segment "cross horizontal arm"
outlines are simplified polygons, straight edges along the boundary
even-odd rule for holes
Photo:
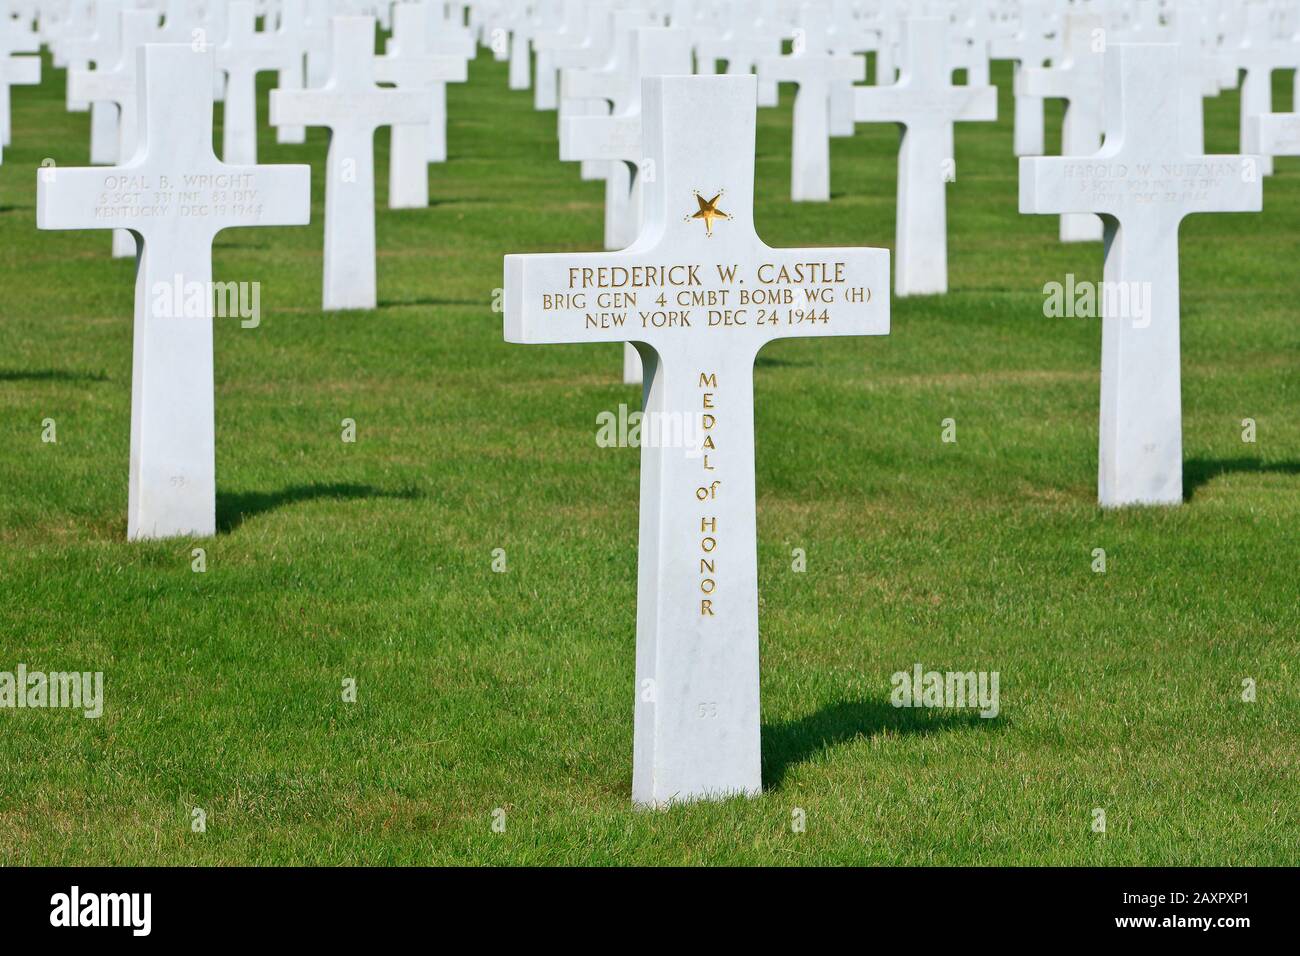
[[[599,116],[578,116],[565,118],[562,122],[560,133],[560,159],[565,161],[604,160],[639,162],[642,157],[641,116],[621,117]]]
[[[1085,77],[1075,71],[1067,71],[1053,67],[1026,67],[1018,71],[1014,80],[1014,91],[1016,95],[1046,98],[1057,98],[1069,100],[1081,95],[1084,89]],[[1101,79],[1099,70],[1091,80],[1099,94]]]
[[[4,66],[3,81],[13,85],[34,85],[40,83],[41,69],[40,57],[32,56],[11,57]]]
[[[133,76],[113,71],[73,69],[68,74],[68,94],[72,99],[90,102],[100,102],[105,101],[120,104],[136,97],[136,84]]]
[[[573,68],[563,69],[561,76],[561,94],[563,98],[584,99],[600,99],[611,100],[616,99],[624,83],[621,77],[613,77],[605,72]]]
[[[118,225],[105,210],[112,209],[112,201],[135,193],[128,184],[128,177],[122,169],[106,169],[43,167],[37,174],[36,220],[38,229],[47,230],[94,229],[113,228]]]
[[[217,228],[252,226],[273,226],[304,225],[310,222],[310,166],[285,164],[243,166],[222,164],[221,174],[242,185],[239,201],[226,204],[225,214],[214,217]]]
[[[1294,113],[1276,113],[1262,114],[1254,120],[1258,125],[1258,149],[1265,155],[1300,155],[1300,112]]]
[[[376,81],[396,84],[399,88],[429,86],[435,83],[457,83],[467,81],[467,63],[463,58],[447,56],[429,56],[416,59],[406,59],[394,57],[380,57],[375,60],[374,71]]]
[[[832,65],[832,71],[835,79],[855,83],[866,82],[866,57],[860,54],[844,54],[833,57]]]
[[[910,120],[924,121],[928,120],[967,121],[996,119],[997,95],[995,87],[953,87],[939,90],[913,89],[905,86],[887,87],[855,87],[854,92],[854,119],[858,122],[898,122],[906,124]]]
[[[291,90],[277,89],[272,91],[270,103],[270,124],[276,125],[376,127],[390,125],[420,125],[428,122],[430,105],[428,92],[379,89],[369,92],[342,94],[328,89],[314,90]]]
[[[765,340],[778,337],[889,334],[888,250],[867,248],[772,249],[761,246],[730,261],[681,261],[665,250],[663,257],[625,253],[509,255],[505,257],[505,340],[518,343],[645,342],[657,347],[675,344],[697,350],[720,347],[723,335],[757,350]]]

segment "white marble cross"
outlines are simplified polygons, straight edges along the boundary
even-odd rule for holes
[[[966,0],[958,14],[948,24],[945,60],[950,70],[965,70],[966,82],[973,86],[986,86],[990,84],[989,53],[990,41],[994,34],[994,28],[986,3],[982,0]]]
[[[895,294],[899,296],[947,292],[946,183],[956,178],[953,128],[955,121],[996,120],[997,90],[990,86],[954,86],[945,59],[946,22],[936,17],[904,21],[902,40],[902,71],[897,82],[889,86],[855,88],[855,119],[860,122],[895,122],[902,126],[897,183]]]
[[[760,59],[781,56],[782,40],[787,31],[777,20],[774,3],[768,0],[759,4],[756,12],[752,3],[737,0],[725,19],[729,26],[725,32],[706,35],[696,41],[695,49],[699,73],[710,76],[717,72],[717,60],[726,61],[726,73],[730,75],[747,74],[755,70]],[[758,105],[762,107],[777,106],[779,101],[778,83],[773,78],[760,79],[758,86]]]
[[[589,0],[582,41],[558,46],[550,51],[561,80],[566,69],[597,70],[607,65],[616,51],[615,18],[611,0]],[[567,115],[602,115],[609,112],[609,104],[603,99],[586,99],[566,98],[560,94],[557,104],[557,135]],[[581,175],[584,180],[606,179],[610,164],[588,161],[581,164]],[[606,248],[620,248],[621,244],[610,234],[608,222]],[[635,11],[625,10],[618,12],[620,25],[634,15]],[[642,19],[628,26],[650,26],[649,17],[642,10]]]
[[[93,28],[89,34],[64,40],[64,49],[68,64],[69,80],[73,71],[85,70],[92,62],[98,67],[111,67],[120,57],[120,35],[123,0],[95,0]],[[115,104],[106,100],[89,103],[91,124],[90,159],[91,164],[110,164],[118,161],[118,110]],[[73,102],[82,103],[87,101],[73,99],[70,81],[68,87],[69,109]]]
[[[84,54],[87,42],[93,37],[98,25],[98,13],[92,0],[66,0],[66,21],[60,24],[55,36],[47,40],[51,50],[51,62],[57,68],[66,69],[70,67],[87,68],[90,58]],[[90,108],[88,103],[67,98],[66,109],[70,112],[86,112]],[[0,11],[5,6],[0,3]]]
[[[278,71],[277,88],[287,90],[303,89],[306,85],[306,61],[309,43],[309,34],[305,0],[280,0],[278,16],[274,32],[276,45],[286,53],[286,63]],[[286,124],[276,128],[276,141],[283,144],[301,144],[306,142],[306,127]]]
[[[1272,112],[1272,73],[1277,70],[1300,67],[1300,41],[1275,39],[1268,6],[1260,2],[1246,3],[1247,22],[1242,42],[1235,52],[1237,65],[1245,71],[1241,84],[1239,122],[1240,147],[1243,151],[1248,148],[1251,118]],[[1271,175],[1273,171],[1272,156],[1261,156],[1261,173]]]
[[[831,2],[829,16],[823,21],[824,33],[815,37],[804,35],[801,40],[810,44],[813,49],[842,57],[853,57],[881,47],[879,34],[853,15],[854,11],[848,3]],[[866,58],[861,56],[861,68],[844,66],[845,73],[832,79],[828,104],[829,112],[829,129],[831,137],[852,137],[857,132],[853,116],[853,83],[866,79]]]
[[[651,77],[643,82],[643,143],[657,175],[645,185],[645,215],[641,235],[625,252],[507,255],[505,262],[505,339],[521,343],[637,342],[645,366],[644,407],[649,424],[642,442],[634,746],[633,800],[642,806],[757,792],[761,789],[757,582],[752,375],[756,352],[774,337],[888,333],[888,251],[862,248],[773,249],[756,237],[753,221],[756,79],[752,76]]]
[[[256,77],[259,72],[281,72],[292,68],[295,54],[292,47],[283,46],[274,32],[260,32],[256,30],[253,0],[231,0],[227,9],[227,27],[225,39],[216,49],[216,67],[226,76],[226,93],[223,112],[223,158],[228,164],[251,165],[257,163]]]
[[[429,52],[439,56],[457,57],[468,62],[476,57],[476,45],[471,34],[446,15],[443,3],[438,0],[424,0],[429,32]],[[434,81],[430,89],[432,100],[428,125],[429,143],[428,162],[444,162],[447,158],[446,131],[447,123],[446,95],[447,83]]]
[[[1064,16],[1064,56],[1047,68],[1023,67],[1015,76],[1017,95],[1064,99],[1066,103],[1061,135],[1063,156],[1090,155],[1100,148],[1102,127],[1102,66],[1105,47],[1105,34],[1100,17],[1090,14],[1069,13]],[[1102,222],[1094,215],[1061,215],[1059,237],[1064,242],[1094,241],[1102,239]]]
[[[1059,32],[1054,30],[1046,14],[1046,0],[1021,0],[1018,31],[1013,35],[993,38],[990,42],[991,55],[996,59],[1009,59],[1015,62],[1013,78],[1025,68],[1041,68],[1045,62],[1060,58],[1063,45]],[[1023,85],[1013,80],[1014,98],[1013,151],[1014,156],[1041,155],[1045,152],[1044,131],[1044,99],[1021,90]]]
[[[190,45],[148,45],[139,48],[139,145],[120,166],[42,169],[37,175],[37,226],[41,229],[128,228],[140,238],[135,297],[128,530],[130,539],[215,534],[212,241],[217,232],[230,227],[306,224],[310,214],[309,166],[230,166],[216,159],[212,151],[212,52],[198,52]]]
[[[333,0],[306,0],[303,33],[306,51],[306,88],[317,88],[328,82],[332,49],[331,21]],[[295,124],[283,124],[292,128]],[[293,87],[284,87],[287,91]]]
[[[827,31],[827,11],[821,7],[805,3],[800,10],[797,40],[792,55],[761,58],[758,62],[758,75],[761,81],[793,82],[798,85],[794,101],[792,130],[791,199],[795,201],[830,201],[830,100],[832,86],[838,82],[854,83],[865,79],[865,58],[850,54],[830,54],[824,46],[815,45],[816,38],[825,38]]]
[[[526,3],[521,0],[509,0],[500,22],[509,35],[508,89],[516,91],[526,90],[530,87],[531,49],[532,39],[536,31],[531,3]]]
[[[142,45],[158,38],[157,14],[148,10],[125,9],[120,12],[118,55],[112,64],[103,64],[92,70],[70,70],[68,76],[69,95],[93,103],[102,103],[117,110],[117,143],[113,162],[121,162],[135,154],[137,139],[137,112],[140,101],[136,73],[138,62],[137,52]],[[136,256],[136,241],[127,229],[115,229],[112,234],[112,257],[129,258]]]
[[[1203,40],[1203,21],[1198,0],[1182,0],[1178,8],[1174,37],[1179,45],[1178,67],[1180,106],[1182,113],[1180,129],[1183,137],[1183,146],[1190,154],[1204,153],[1204,96],[1218,94],[1219,58],[1205,55]]]
[[[579,47],[584,41],[587,16],[587,5],[581,0],[562,0],[559,21],[553,25],[539,29],[533,40],[535,55],[534,86],[534,107],[538,110],[552,110],[558,107],[559,77],[555,54],[557,50]]]
[[[11,145],[11,85],[39,85],[41,60],[38,56],[18,56],[13,54],[34,53],[39,50],[39,39],[36,34],[24,29],[19,21],[0,16],[0,156],[4,146]]]
[[[607,114],[564,116],[560,122],[560,159],[567,161],[597,161],[611,165],[640,163],[640,112],[641,80],[647,76],[691,73],[691,52],[689,32],[678,29],[639,27],[623,29],[621,25],[614,30],[617,38],[607,69],[597,71],[568,69],[563,72],[563,95],[565,99],[607,99],[612,110]],[[618,168],[606,176],[606,227],[607,248],[621,248],[631,243],[640,230],[635,168]]]
[[[459,56],[434,55],[430,50],[426,11],[419,4],[403,2],[393,5],[393,33],[386,48],[386,55],[375,60],[375,80],[393,84],[399,89],[426,92],[431,99],[435,84],[444,87],[447,82],[464,82],[467,78],[467,62]],[[429,136],[427,122],[419,124],[393,124],[390,147],[389,208],[425,208],[429,202],[428,182]]]
[[[566,141],[566,125],[570,117],[577,115],[603,116],[625,112],[639,96],[639,77],[635,76],[635,30],[649,25],[648,13],[639,9],[615,10],[609,17],[610,25],[607,57],[599,69],[564,66],[561,71],[561,102],[558,119],[561,144]],[[624,163],[584,159],[583,166],[596,166],[605,182],[605,218],[604,241],[606,249],[624,248],[633,241],[637,230],[636,212],[631,208],[632,180],[630,169]],[[573,51],[562,51],[561,64],[571,58]]]
[[[1182,501],[1178,230],[1183,217],[1198,212],[1260,211],[1262,199],[1257,156],[1193,156],[1182,145],[1177,70],[1179,51],[1175,44],[1114,44],[1106,49],[1106,144],[1093,156],[1021,158],[1020,163],[1020,211],[1024,213],[1091,212],[1106,216],[1104,283],[1102,289],[1102,349],[1099,502],[1106,507],[1140,504],[1176,504]]]
[[[692,66],[690,36],[686,30],[670,28],[639,28],[633,32],[633,52],[629,66],[629,82],[634,95],[621,99],[613,116],[568,116],[562,126],[559,157],[563,160],[596,160],[627,164],[630,192],[624,208],[630,219],[630,228],[619,227],[632,238],[639,234],[645,176],[640,167],[643,160],[641,102],[642,79],[647,76],[666,75],[690,75]],[[623,380],[625,384],[638,384],[644,379],[639,353],[633,345],[624,344]]]
[[[1289,113],[1266,113],[1252,118],[1250,133],[1250,151],[1263,156],[1300,156],[1300,111]]]
[[[270,105],[271,122],[328,127],[331,131],[326,174],[323,309],[373,309],[377,303],[375,234],[374,133],[379,126],[420,125],[426,122],[431,110],[428,91],[387,89],[376,86],[374,45],[375,25],[374,17],[335,17],[332,21],[332,54],[329,80],[318,89],[272,91]]]

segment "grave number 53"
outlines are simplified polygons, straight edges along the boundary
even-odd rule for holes
[[[704,719],[716,718],[718,715],[718,706],[716,702],[700,702],[697,707],[697,713],[699,718]]]

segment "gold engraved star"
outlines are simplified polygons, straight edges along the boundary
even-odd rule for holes
[[[722,191],[707,201],[698,191],[694,193],[698,204],[698,211],[687,218],[703,220],[706,227],[706,233],[708,237],[712,237],[712,226],[714,219],[731,219],[730,215],[717,208],[717,203],[721,197]]]

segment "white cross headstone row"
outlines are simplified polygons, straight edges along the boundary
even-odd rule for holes
[[[590,161],[603,163],[606,182],[606,248],[623,248],[634,239],[638,230],[638,212],[633,202],[634,184],[631,170],[619,168],[623,160],[609,156],[582,154],[601,149],[574,137],[574,130],[600,130],[598,137],[605,138],[611,128],[598,122],[613,117],[639,116],[642,76],[691,72],[689,34],[682,29],[672,33],[641,34],[641,30],[661,30],[666,28],[648,26],[649,21],[643,13],[636,11],[617,11],[612,18],[612,45],[608,58],[599,69],[565,68],[561,75],[561,96],[565,103],[595,101],[601,105],[595,112],[574,116],[572,108],[566,110],[559,123],[560,159]],[[596,120],[595,125],[575,124],[574,120]]]
[[[275,44],[285,58],[285,63],[278,69],[277,88],[288,90],[305,88],[307,79],[307,62],[310,46],[310,38],[306,0],[280,0],[275,19]],[[286,124],[275,129],[277,142],[283,144],[300,144],[306,142],[306,128],[290,124]]]
[[[855,88],[855,119],[859,122],[893,122],[902,126],[897,183],[895,294],[901,296],[947,292],[947,247],[946,184],[957,179],[953,126],[957,121],[990,121],[996,119],[997,91],[993,86],[954,85],[946,58],[948,25],[941,18],[920,18],[905,21],[903,28],[903,70],[897,82],[888,86],[864,86]]]
[[[651,76],[691,74],[691,50],[689,32],[674,28],[638,28],[632,31],[632,41],[627,74],[612,114],[604,116],[575,116],[567,118],[562,127],[560,150],[561,160],[596,160],[626,166],[630,194],[622,198],[621,207],[628,219],[627,230],[629,243],[640,233],[643,188],[646,177],[655,175],[653,169],[642,169],[643,159],[641,104],[642,79]],[[624,347],[623,382],[629,384],[641,383],[643,376],[641,361],[635,348],[627,343]],[[616,181],[621,185],[625,180],[620,176]]]
[[[63,6],[66,15],[58,24],[58,28],[47,32],[47,23],[44,16],[41,21],[41,31],[46,44],[50,49],[52,62],[55,67],[65,69],[72,65],[83,68],[87,65],[83,50],[79,49],[79,44],[91,38],[99,27],[96,5],[92,0],[68,0]],[[89,103],[68,99],[65,106],[69,112],[85,112],[89,110]],[[0,17],[5,13],[0,9]]]
[[[695,45],[698,73],[709,75],[716,74],[718,61],[726,61],[726,74],[733,75],[755,72],[760,61],[766,58],[777,57],[781,54],[782,42],[792,34],[792,27],[779,17],[776,0],[760,0],[757,6],[743,0],[735,0],[720,16],[722,29],[696,38]],[[760,78],[758,85],[758,106],[765,107],[778,105],[778,82],[770,78]]]
[[[535,53],[534,106],[537,110],[555,110],[559,104],[559,74],[557,63],[556,50],[579,48],[587,37],[586,26],[590,7],[584,0],[561,0],[559,8],[551,22],[540,25],[533,39]]]
[[[644,186],[644,217],[638,239],[625,251],[583,254],[510,255],[505,260],[505,338],[513,343],[635,342],[645,365],[644,408],[648,419],[692,440],[642,442],[633,777],[633,800],[643,806],[758,792],[761,788],[757,584],[752,374],[756,352],[773,337],[888,333],[888,251],[847,248],[773,249],[756,237],[753,221],[756,78],[752,76],[647,77],[641,99],[643,152],[657,172]]]
[[[223,159],[229,163],[251,165],[257,162],[256,79],[258,72],[276,72],[279,77],[293,72],[295,61],[301,63],[301,53],[295,37],[289,41],[282,31],[257,31],[253,0],[232,0],[228,5],[225,37],[216,48],[216,66],[225,76],[226,92],[223,116]]]
[[[131,107],[132,125],[138,124],[138,141],[120,165],[109,167],[50,167],[37,173],[37,226],[41,229],[128,229],[140,239],[135,296],[128,520],[129,539],[215,534],[215,468],[211,246],[216,232],[233,227],[306,224],[310,213],[309,166],[228,165],[212,155],[213,53],[187,44],[148,44],[135,49],[138,103]]]
[[[1278,36],[1270,13],[1272,8],[1264,2],[1247,2],[1245,11],[1246,15],[1245,26],[1239,43],[1234,52],[1236,65],[1244,71],[1241,87],[1239,136],[1240,148],[1244,151],[1249,147],[1252,118],[1272,112],[1272,73],[1278,70],[1300,68],[1300,36]],[[1266,175],[1272,175],[1273,167],[1271,156],[1265,154],[1261,161],[1261,171]]]
[[[1064,156],[1092,155],[1100,148],[1102,132],[1102,65],[1106,48],[1105,31],[1102,18],[1093,14],[1072,12],[1064,16],[1062,56],[1048,67],[1024,66],[1015,75],[1016,95],[1040,98],[1059,98],[1066,102],[1061,134],[1061,149]],[[1070,214],[1061,215],[1059,236],[1063,242],[1094,241],[1102,239],[1102,223],[1095,215]]]
[[[794,100],[792,129],[791,198],[795,201],[830,201],[830,166],[831,102],[834,89],[849,86],[865,77],[865,59],[856,53],[833,53],[827,40],[829,29],[826,9],[813,4],[804,4],[800,9],[794,44],[790,55],[759,58],[757,68],[759,80],[796,83],[798,88]]]
[[[87,70],[92,64],[98,67],[109,67],[118,60],[120,53],[121,19],[123,0],[96,0],[94,7],[94,18],[88,32],[64,39],[61,44],[69,73],[67,103],[69,110],[77,111],[89,107],[91,121],[90,160],[91,164],[110,164],[117,161],[118,149],[118,118],[116,105],[106,100],[90,102],[73,97],[70,79],[72,73]]]
[[[1252,118],[1250,134],[1250,152],[1264,157],[1283,156],[1300,156],[1300,111],[1288,113],[1265,113]]]
[[[608,14],[608,54],[597,67],[563,66],[561,70],[561,106],[559,112],[559,129],[561,144],[566,141],[566,122],[571,115],[608,115],[626,111],[637,95],[634,58],[635,30],[653,25],[654,21],[644,10],[615,10]],[[604,244],[607,249],[622,248],[630,244],[636,233],[636,216],[632,206],[632,173],[625,163],[605,160],[583,160],[597,165],[599,178],[605,179],[605,207]],[[578,56],[578,51],[561,51],[561,64],[573,59],[585,63],[587,56]]]
[[[1105,145],[1090,155],[1020,159],[1020,210],[1027,213],[1096,213],[1106,217],[1102,342],[1101,414],[1098,500],[1105,507],[1141,504],[1176,504],[1182,502],[1181,416],[1179,336],[1178,225],[1186,215],[1201,212],[1260,211],[1262,195],[1257,156],[1196,155],[1187,149],[1181,128],[1185,115],[1178,102],[1178,44],[1114,44],[1106,52]]]
[[[1027,68],[1042,68],[1047,62],[1059,60],[1063,48],[1061,30],[1048,0],[1021,0],[1016,32],[997,37],[990,41],[990,51],[993,58],[1014,60],[1013,84],[1014,94],[1013,151],[1014,156],[1042,155],[1045,151],[1044,132],[1044,98],[1027,91],[1024,82],[1018,79],[1021,70]]]
[[[398,90],[412,90],[424,93],[432,108],[422,124],[393,124],[390,145],[389,208],[423,208],[429,206],[428,167],[431,152],[430,123],[434,121],[433,100],[435,90],[444,91],[446,83],[467,81],[467,59],[459,55],[437,54],[433,52],[426,10],[420,3],[401,2],[393,5],[392,34],[386,47],[386,55],[375,61],[375,78],[380,82],[393,84]],[[438,137],[445,159],[445,108],[437,118],[444,128]]]
[[[73,98],[104,106],[116,112],[117,143],[111,151],[112,163],[124,162],[134,155],[137,145],[139,105],[142,101],[137,83],[138,52],[145,44],[160,41],[157,13],[140,9],[122,9],[119,13],[118,41],[113,61],[97,61],[94,69],[71,69],[68,74],[68,92]],[[114,257],[128,258],[136,255],[136,241],[129,230],[121,228],[113,230],[111,251]]]
[[[271,91],[270,123],[328,127],[331,133],[326,162],[324,273],[322,302],[324,310],[373,309],[377,304],[375,229],[374,132],[379,126],[420,127],[429,120],[432,99],[427,87],[382,88],[377,85],[377,59],[374,54],[376,21],[373,17],[333,17],[331,69],[326,83],[317,89]],[[381,70],[396,69],[393,59]]]
[[[580,38],[570,35],[553,47],[552,59],[558,78],[567,69],[600,69],[608,64],[615,27],[615,12],[611,0],[589,0]],[[610,106],[605,98],[566,98],[557,93],[557,132],[561,128],[565,118],[570,115],[600,115],[609,113]],[[611,165],[585,160],[580,166],[581,176],[584,180],[606,179]],[[607,202],[606,248],[618,248],[618,238],[612,234],[613,226],[608,216],[609,206]],[[653,25],[647,15],[639,20],[631,23],[631,27]]]
[[[11,87],[17,85],[35,85],[40,83],[40,57],[24,55],[38,53],[40,46],[40,39],[37,33],[27,24],[8,15],[4,5],[0,2],[0,162],[3,158],[3,148],[11,144]]]

